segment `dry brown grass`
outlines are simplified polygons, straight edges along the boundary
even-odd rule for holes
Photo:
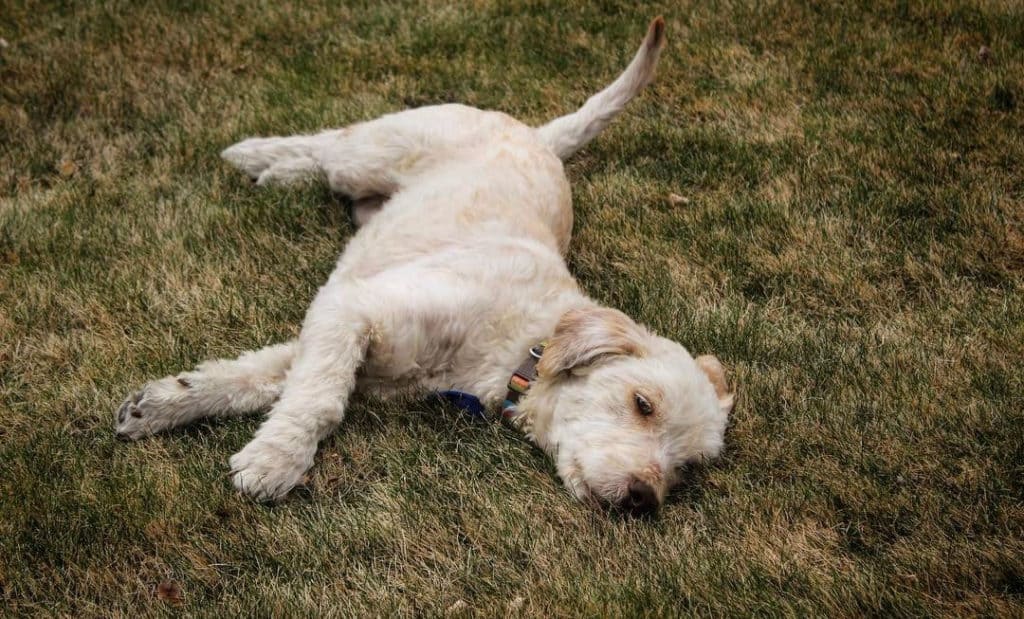
[[[606,2],[567,7],[557,3],[258,4],[166,2],[14,3],[0,12],[0,200],[0,598],[12,614],[432,614],[1021,614],[1024,591],[1024,371],[1024,115],[1024,14],[1014,1],[877,3],[721,2],[636,7]],[[319,188],[256,191],[216,159],[220,149],[246,135],[297,132],[353,122],[407,106],[457,100],[538,122],[577,105],[621,67],[648,17],[665,13],[670,37],[658,81],[629,114],[569,164],[578,216],[570,263],[589,292],[699,352],[714,351],[732,371],[740,395],[721,461],[693,472],[657,521],[632,521],[582,508],[566,496],[545,460],[509,431],[415,402],[358,404],[342,432],[324,445],[307,489],[275,509],[236,497],[225,476],[227,458],[249,438],[256,420],[209,424],[126,446],[113,440],[112,411],[125,393],[146,379],[291,336],[351,229],[343,203]]]

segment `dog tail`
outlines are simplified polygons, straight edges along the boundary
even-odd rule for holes
[[[621,75],[608,87],[589,98],[583,106],[574,113],[557,118],[538,129],[541,139],[564,161],[598,135],[653,78],[661,51],[666,41],[664,19],[659,16],[652,21],[643,42],[632,61]]]

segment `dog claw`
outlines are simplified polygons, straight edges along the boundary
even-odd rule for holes
[[[141,417],[141,412],[138,411],[137,406],[142,399],[144,394],[141,389],[129,395],[119,408],[116,415],[118,424],[123,424],[129,415],[137,418]]]
[[[147,433],[141,423],[144,414],[140,407],[145,395],[145,390],[139,390],[129,395],[116,412],[116,437],[123,440],[132,440],[143,437]]]
[[[148,383],[138,390],[131,393],[123,402],[115,413],[115,431],[119,439],[133,440],[165,430],[178,424],[180,420],[175,413],[175,402],[193,386],[194,380],[190,377],[169,377]]]

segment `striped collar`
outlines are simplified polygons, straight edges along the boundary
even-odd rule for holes
[[[530,348],[529,355],[519,367],[513,373],[508,383],[508,390],[502,406],[502,416],[507,421],[515,421],[519,416],[518,404],[520,400],[528,391],[537,376],[537,366],[548,342],[544,341]]]

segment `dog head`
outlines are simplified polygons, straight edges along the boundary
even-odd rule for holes
[[[597,307],[567,311],[561,318],[537,367],[538,376],[523,407],[530,417],[532,440],[554,457],[560,477],[577,498],[619,506],[633,513],[653,512],[679,478],[679,469],[687,464],[716,456],[722,447],[725,427],[733,403],[720,362],[713,356],[692,357],[681,345],[653,334],[617,310]]]

